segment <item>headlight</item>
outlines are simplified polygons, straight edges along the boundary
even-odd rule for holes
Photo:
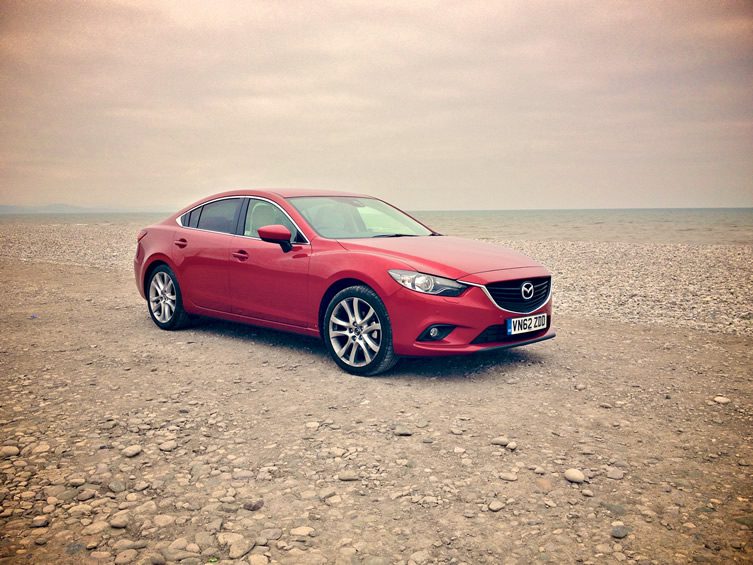
[[[389,274],[400,284],[405,287],[415,291],[427,294],[446,296],[458,296],[468,287],[453,280],[417,272],[413,271],[395,270],[388,270]]]

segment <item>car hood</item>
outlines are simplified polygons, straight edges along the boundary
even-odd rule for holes
[[[474,240],[448,236],[421,236],[413,237],[380,238],[339,240],[340,244],[350,251],[372,253],[393,257],[409,265],[417,271],[456,279],[464,276],[488,271],[540,266],[540,264],[523,254],[510,249]]]

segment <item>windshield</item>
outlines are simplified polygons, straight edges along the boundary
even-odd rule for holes
[[[318,234],[324,237],[335,239],[418,236],[432,235],[433,232],[397,209],[377,199],[364,197],[346,197],[332,196],[310,197],[293,197],[288,199]]]

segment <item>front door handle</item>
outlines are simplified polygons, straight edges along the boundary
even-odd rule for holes
[[[184,248],[186,247],[188,243],[186,239],[185,238],[181,238],[173,242],[175,245],[180,248]]]
[[[244,261],[248,259],[248,253],[244,250],[239,250],[237,251],[232,253],[233,257],[240,261]]]

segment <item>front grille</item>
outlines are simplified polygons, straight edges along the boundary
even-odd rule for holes
[[[491,283],[485,286],[497,305],[503,309],[519,313],[529,313],[534,311],[545,304],[550,294],[551,277],[536,277],[538,278],[523,279]],[[533,296],[529,299],[524,299],[521,292],[521,286],[527,282],[533,283]]]
[[[521,334],[507,335],[506,324],[498,325],[493,325],[488,327],[470,343],[475,344],[502,343],[540,337],[546,333],[550,326],[550,321],[548,318],[546,327],[535,332]]]

